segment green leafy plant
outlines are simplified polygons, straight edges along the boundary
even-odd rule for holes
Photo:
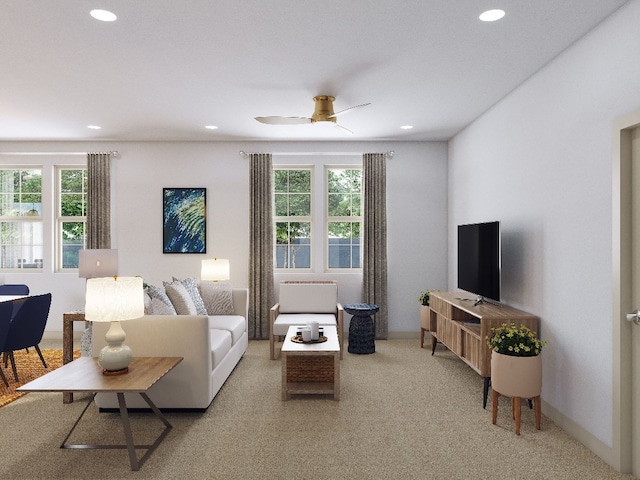
[[[546,346],[546,341],[540,340],[533,331],[524,325],[517,327],[515,323],[508,324],[504,323],[499,327],[492,328],[491,333],[487,338],[487,343],[490,349],[498,353],[506,355],[526,357],[539,355],[543,347]]]
[[[418,298],[419,304],[425,306],[429,306],[430,296],[431,290],[427,289],[419,294]]]

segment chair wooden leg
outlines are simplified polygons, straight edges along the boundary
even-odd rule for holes
[[[275,359],[275,354],[274,339],[274,335],[272,334],[270,334],[269,343],[270,341],[270,359],[273,360]]]
[[[44,358],[38,345],[35,345],[35,348],[42,362],[44,367],[47,368],[49,368],[48,367]]]
[[[520,435],[521,413],[521,398],[519,397],[513,397],[512,402],[514,413],[515,427],[515,431],[516,435]]]
[[[534,401],[535,421],[535,426],[537,430],[541,430],[541,400],[540,396],[536,396],[533,400]]]
[[[498,405],[500,395],[497,391],[493,390],[492,391],[492,424],[494,424],[495,425],[497,421]]]

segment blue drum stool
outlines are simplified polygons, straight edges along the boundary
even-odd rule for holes
[[[357,303],[343,306],[345,312],[349,313],[353,316],[350,322],[348,352],[356,354],[370,354],[375,352],[375,326],[374,321],[371,316],[379,311],[379,306],[374,304]]]

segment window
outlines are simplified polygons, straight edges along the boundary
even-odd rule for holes
[[[59,167],[57,171],[57,213],[56,230],[58,259],[58,268],[63,269],[74,269],[79,267],[79,250],[85,247],[86,241],[87,186],[87,168],[68,167]]]
[[[43,269],[43,250],[42,189],[42,170],[38,168],[1,168],[0,176],[0,268],[7,269],[24,269],[28,268]]]
[[[274,204],[275,267],[279,269],[311,269],[312,209],[312,175],[313,171],[311,167],[301,168],[285,168],[275,167],[273,172]]]
[[[326,171],[327,213],[327,269],[361,269],[361,254],[362,200],[362,168],[340,168],[328,167]]]

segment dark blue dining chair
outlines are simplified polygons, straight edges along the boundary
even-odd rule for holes
[[[29,295],[29,286],[22,284],[2,284],[0,287],[0,296],[4,296]]]
[[[21,302],[21,306],[17,311],[11,320],[6,339],[2,348],[5,358],[5,368],[7,365],[7,359],[11,361],[13,371],[16,382],[18,382],[18,376],[13,352],[17,350],[26,349],[33,346],[36,350],[45,368],[48,368],[44,358],[38,345],[42,339],[49,313],[51,302],[51,293],[47,294],[28,297],[25,299],[17,299],[12,302]]]
[[[13,306],[11,300],[6,302],[0,302],[0,349],[5,344],[8,333],[13,310]],[[7,387],[9,386],[8,382],[4,373],[0,366],[0,376]]]

